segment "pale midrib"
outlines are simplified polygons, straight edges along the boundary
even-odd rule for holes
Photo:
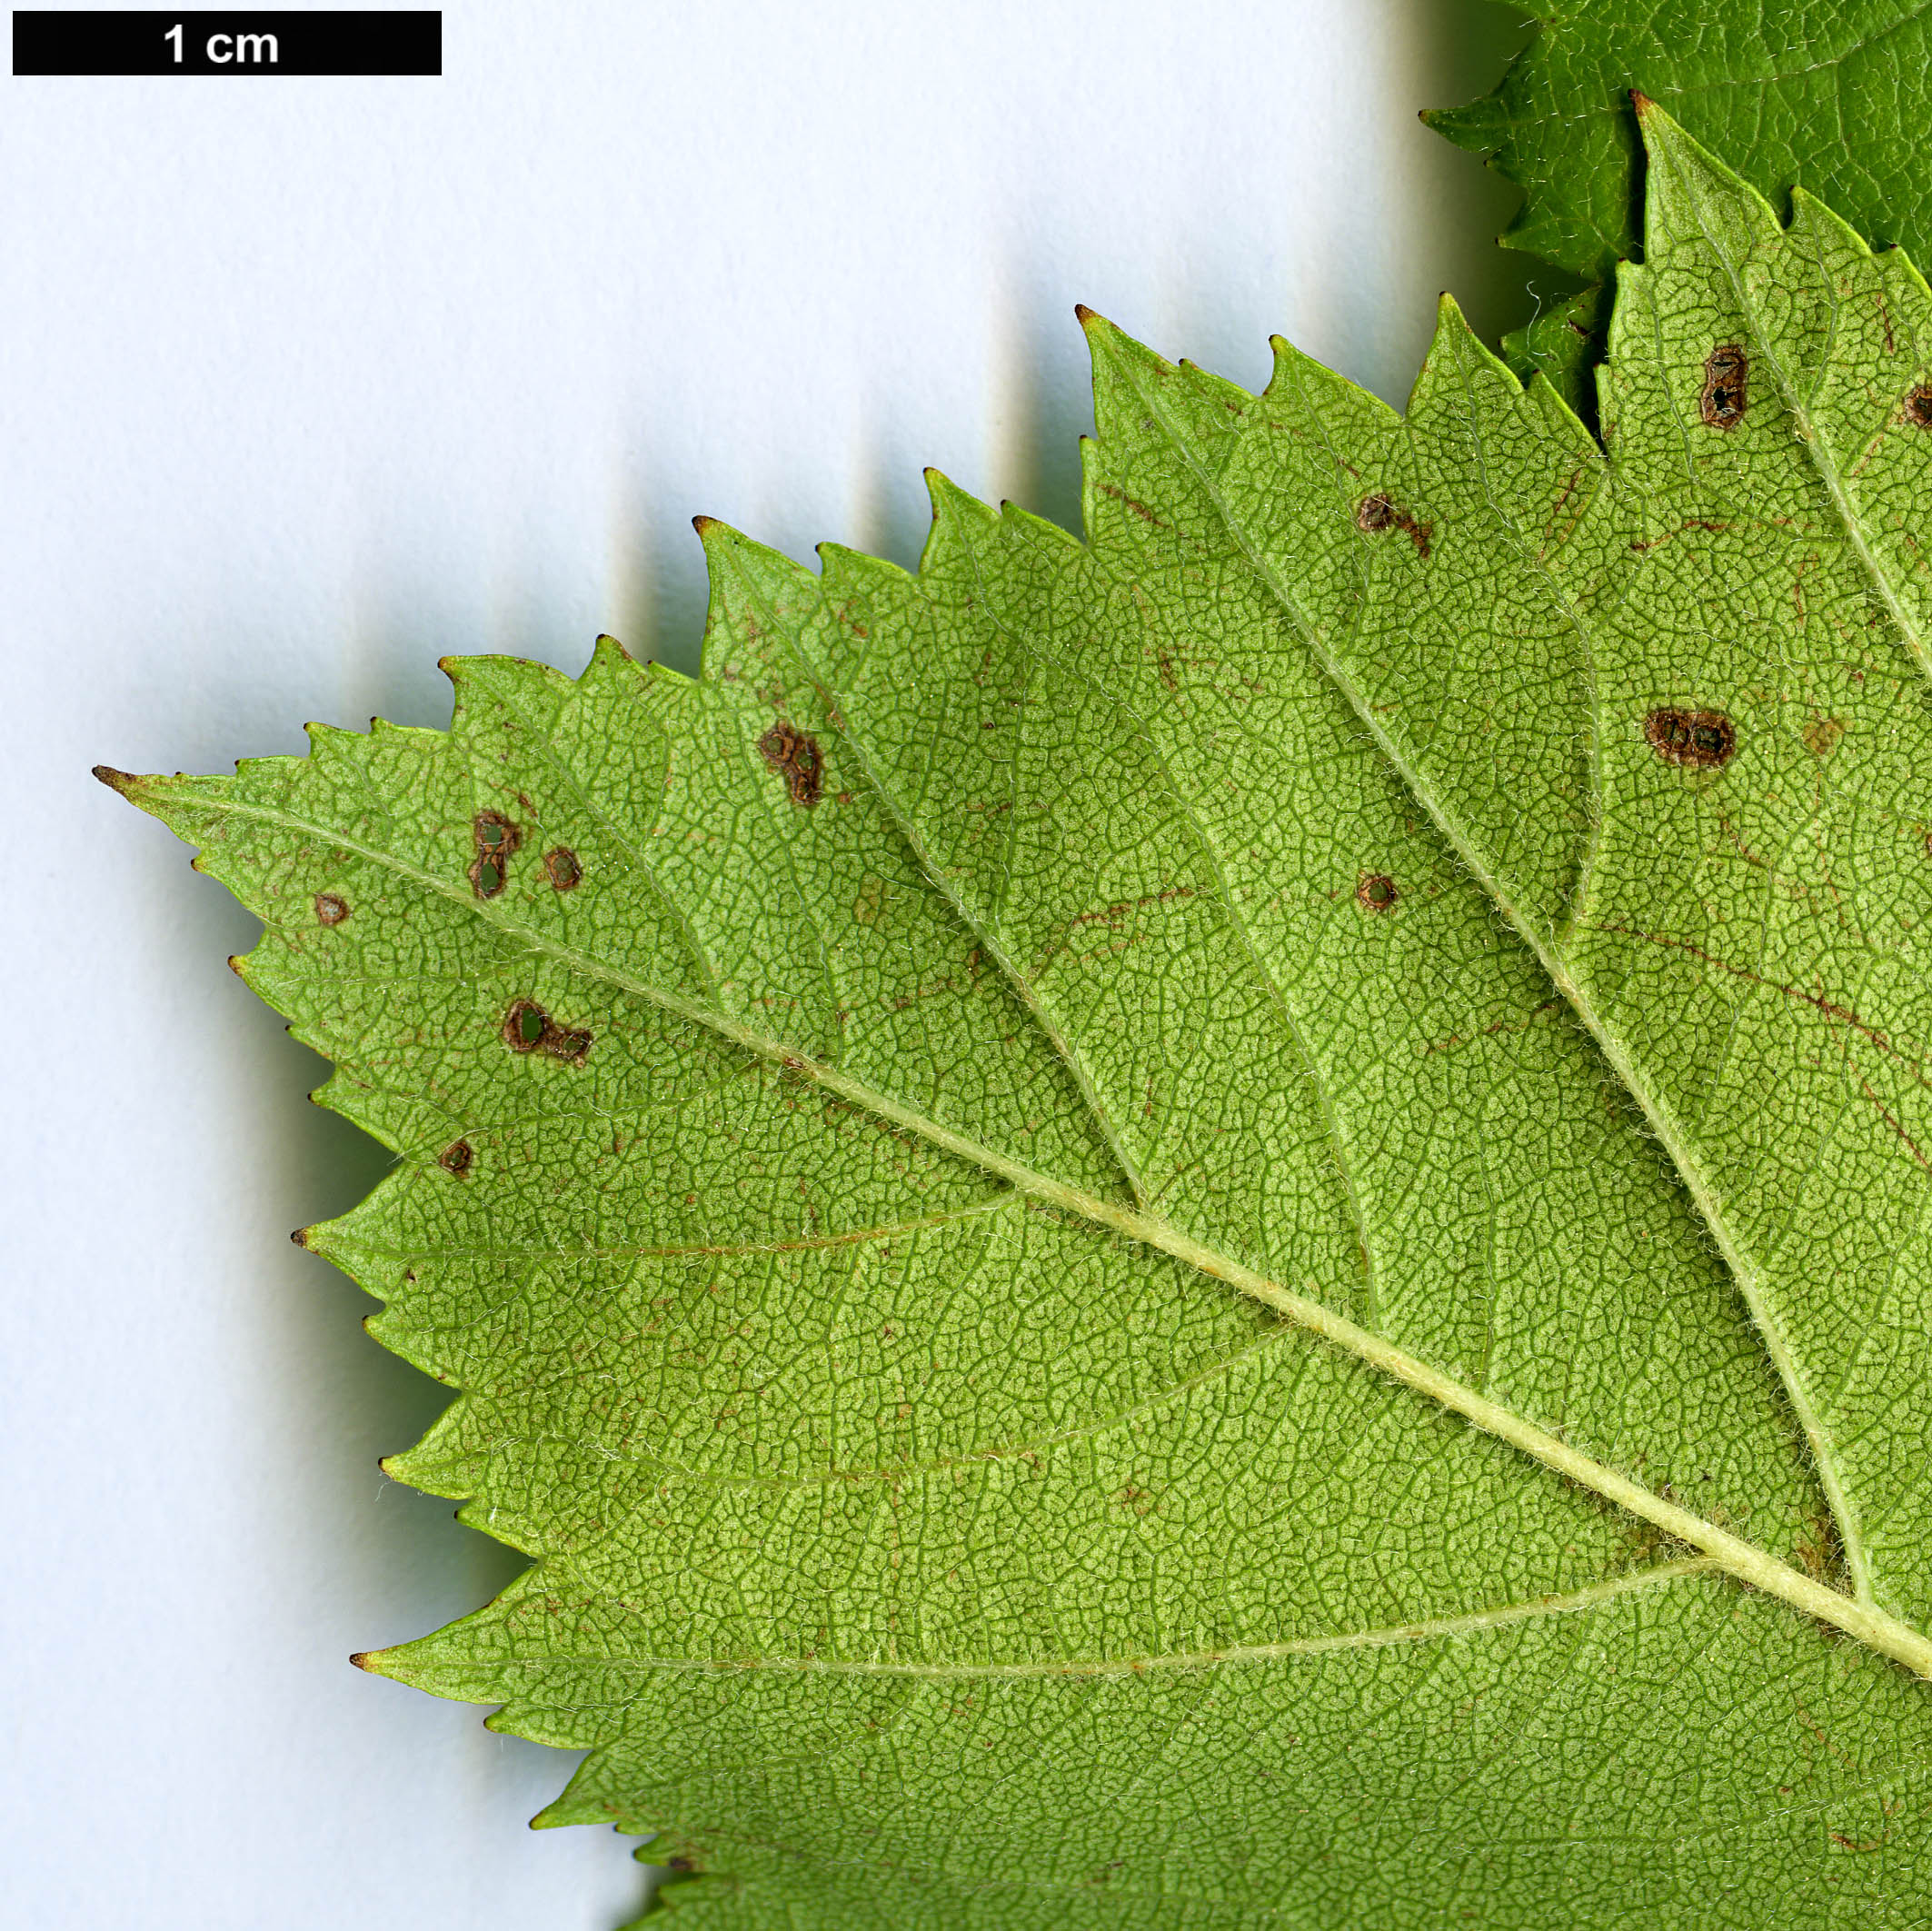
[[[1717,1570],[1722,1566],[1708,1558],[1690,1558],[1658,1565],[1576,1591],[1451,1617],[1265,1644],[1131,1657],[1074,1658],[1021,1663],[862,1661],[806,1657],[731,1659],[668,1656],[597,1655],[595,1663],[703,1674],[789,1673],[948,1680],[1082,1678],[1195,1671],[1412,1644],[1478,1634],[1532,1620],[1581,1613],[1623,1597]],[[524,1664],[575,1666],[583,1659],[569,1656],[523,1658]],[[379,1674],[383,1654],[378,1651],[365,1660]]]
[[[194,801],[200,811],[279,827],[356,854],[468,911],[526,949],[717,1036],[967,1162],[1006,1180],[1029,1196],[1172,1258],[1244,1293],[1390,1378],[1437,1402],[1564,1477],[1702,1552],[1728,1573],[1932,1678],[1932,1640],[1871,1604],[1848,1598],[1786,1566],[1753,1545],[1653,1492],[1328,1308],[1198,1242],[1164,1220],[1052,1180],[997,1150],[951,1130],[830,1066],[808,1059],[731,1016],[629,976],[514,919],[495,903],[339,831],[273,808],[200,795]],[[137,794],[153,782],[164,792],[168,781],[133,781],[124,787]]]
[[[1720,1195],[1678,1117],[1656,1091],[1535,921],[1526,917],[1421,770],[1406,756],[1349,672],[1325,647],[1279,572],[1260,554],[1156,394],[1151,394],[1129,374],[1128,378],[1221,517],[1228,533],[1289,619],[1312,658],[1344,697],[1395,771],[1578,1016],[1612,1070],[1637,1102],[1671,1160],[1729,1269],[1804,1434],[1838,1536],[1857,1603],[1875,1613],[1868,1567],[1855,1510],[1844,1489],[1831,1436],[1816,1409],[1794,1354],[1770,1307],[1760,1273],[1732,1235],[1720,1204]],[[1932,1655],[1932,1641],[1914,1636],[1925,1654]]]

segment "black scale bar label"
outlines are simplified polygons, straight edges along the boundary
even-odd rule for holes
[[[13,71],[15,75],[436,75],[442,73],[442,15],[440,11],[251,12],[15,11],[13,15]]]

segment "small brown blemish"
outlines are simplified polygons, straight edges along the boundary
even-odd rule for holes
[[[560,845],[544,853],[543,861],[545,871],[553,889],[561,892],[574,890],[583,878],[582,868],[573,850]]]
[[[1700,420],[1708,426],[1729,432],[1743,419],[1748,404],[1748,356],[1739,343],[1728,343],[1715,347],[1706,360],[1704,381],[1699,398]]]
[[[462,1178],[467,1175],[473,1162],[473,1150],[468,1140],[460,1139],[442,1151],[438,1158],[438,1164],[453,1177]]]
[[[1668,707],[1653,711],[1643,720],[1646,739],[1664,761],[1678,766],[1719,767],[1728,761],[1736,751],[1735,730],[1729,719],[1723,713]]]
[[[545,1010],[533,1000],[520,1000],[510,1008],[500,1032],[504,1043],[519,1053],[527,1054],[539,1051],[565,1062],[582,1066],[593,1041],[590,1031],[560,1028]]]
[[[314,901],[314,913],[319,923],[327,928],[341,924],[349,915],[350,908],[346,901],[338,895],[324,892],[315,894]]]
[[[1847,728],[1843,721],[1835,717],[1812,716],[1802,727],[1801,737],[1806,748],[1814,757],[1821,759],[1828,756],[1836,748]]]
[[[1399,528],[1411,539],[1419,558],[1427,559],[1429,553],[1433,529],[1432,523],[1419,521],[1396,504],[1385,493],[1376,493],[1364,497],[1357,507],[1354,519],[1357,528],[1366,533],[1375,534]]]
[[[813,808],[820,800],[822,779],[822,757],[815,739],[782,719],[772,725],[759,740],[757,747],[769,767],[785,777],[792,801],[806,809]]]
[[[1906,396],[1903,412],[1906,420],[1919,428],[1932,427],[1932,385],[1922,383],[1914,387]]]
[[[476,897],[492,899],[503,891],[508,877],[508,862],[522,840],[520,828],[493,809],[476,812],[472,827],[474,855],[467,872]]]
[[[1359,878],[1355,893],[1356,901],[1369,911],[1379,914],[1391,911],[1400,895],[1395,881],[1386,874],[1364,872]]]

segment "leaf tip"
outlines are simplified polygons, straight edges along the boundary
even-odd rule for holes
[[[1437,323],[1439,331],[1446,329],[1471,334],[1466,316],[1454,294],[1447,290],[1439,293],[1437,306]]]

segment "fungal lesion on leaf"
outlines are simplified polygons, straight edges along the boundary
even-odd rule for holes
[[[1644,720],[1644,735],[1654,751],[1668,762],[1681,767],[1706,768],[1722,767],[1736,751],[1736,732],[1731,722],[1724,712],[1663,706],[1649,712]]]
[[[1921,383],[1914,386],[1906,395],[1902,413],[1907,422],[1919,428],[1932,427],[1932,384]]]
[[[1387,874],[1366,871],[1360,874],[1355,891],[1356,901],[1369,911],[1379,914],[1391,911],[1401,895],[1394,880]]]
[[[1808,718],[1801,729],[1800,736],[1807,750],[1815,758],[1825,759],[1836,749],[1847,728],[1840,718],[1815,714]]]
[[[561,893],[574,890],[583,878],[582,866],[574,851],[567,846],[558,846],[545,852],[543,859],[543,868],[553,888]]]
[[[460,1179],[467,1175],[473,1162],[473,1150],[467,1140],[460,1139],[443,1150],[438,1157],[438,1165],[453,1176]]]
[[[1727,343],[1716,346],[1706,359],[1704,379],[1699,399],[1699,417],[1705,424],[1726,432],[1735,428],[1743,419],[1748,405],[1748,356],[1741,343]]]
[[[512,1005],[502,1025],[502,1037],[505,1044],[521,1055],[539,1052],[570,1064],[583,1066],[593,1043],[593,1034],[585,1030],[561,1028],[541,1005],[531,1000],[519,1000]]]
[[[508,863],[521,842],[521,828],[495,810],[480,810],[471,821],[474,854],[467,872],[477,898],[493,899],[503,890],[508,879]]]
[[[341,924],[350,915],[350,908],[346,901],[337,894],[319,891],[314,898],[314,909],[317,922],[325,927],[332,927]]]
[[[822,755],[815,738],[782,718],[772,725],[758,741],[757,748],[770,769],[784,777],[792,801],[806,810],[815,807],[821,797],[822,780]]]
[[[1419,558],[1426,560],[1429,554],[1433,533],[1432,523],[1417,519],[1410,513],[1396,504],[1386,493],[1376,492],[1363,497],[1356,507],[1354,520],[1356,527],[1365,533],[1379,534],[1393,529],[1401,531],[1410,538]]]

